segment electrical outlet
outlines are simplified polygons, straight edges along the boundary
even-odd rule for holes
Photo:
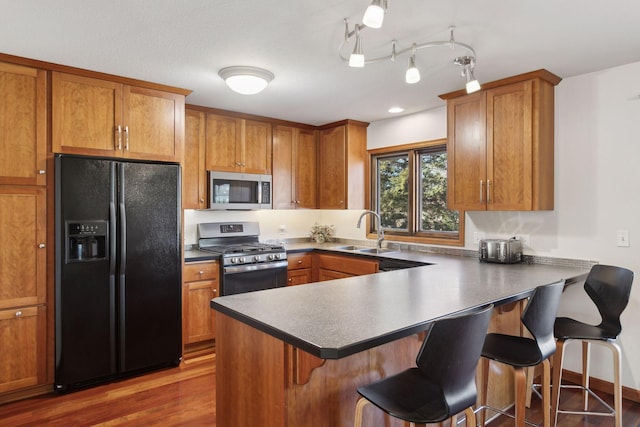
[[[628,247],[630,246],[629,235],[629,231],[627,230],[618,230],[617,233],[617,246],[620,247]]]
[[[286,228],[285,225],[280,225],[279,228],[279,233],[284,233],[286,232]]]
[[[477,244],[481,241],[479,240],[485,239],[485,233],[483,232],[474,232],[473,236],[474,240],[474,243]]]

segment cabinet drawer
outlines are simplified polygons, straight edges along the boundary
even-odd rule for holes
[[[331,270],[346,273],[352,275],[360,275],[378,273],[378,260],[368,260],[350,256],[342,256],[322,254],[318,256],[318,268],[327,270]]]
[[[217,280],[219,275],[219,263],[215,261],[209,262],[184,263],[183,271],[183,282],[187,282],[205,280]]]
[[[287,259],[288,257],[288,270],[311,268],[312,264],[312,255],[307,253],[298,253],[296,254],[288,254]]]

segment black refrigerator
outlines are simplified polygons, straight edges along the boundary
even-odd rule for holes
[[[55,280],[55,391],[61,393],[160,368],[178,365],[181,359],[181,263],[180,170],[177,164],[147,163],[62,155],[55,155],[55,231],[56,235]]]

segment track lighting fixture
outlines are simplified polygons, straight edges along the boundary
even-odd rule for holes
[[[366,10],[364,14],[362,22],[368,27],[377,29],[381,28],[388,3],[388,0],[373,0]]]
[[[356,40],[354,49],[349,59],[349,66],[354,67],[364,67],[365,63],[365,59],[361,43],[361,38],[359,32],[359,28],[355,28],[356,35],[355,33]]]
[[[406,71],[405,78],[406,83],[411,84],[416,83],[420,81],[420,73],[418,69],[415,64],[415,43],[414,45],[412,53],[409,59],[408,67]]]
[[[462,56],[464,57],[459,57],[454,60],[454,64],[464,67],[460,75],[466,79],[466,93],[472,93],[478,91],[481,87],[478,81],[473,74],[473,69],[475,65],[475,58],[467,56]]]
[[[395,39],[391,41],[391,54],[365,58],[362,46],[361,30],[368,28],[380,28],[388,6],[388,0],[372,0],[363,17],[363,24],[356,24],[350,30],[348,18],[344,18],[345,28],[344,38],[339,47],[339,56],[343,61],[348,62],[350,67],[363,67],[369,64],[390,60],[395,60],[397,56],[406,54],[410,55],[404,80],[411,85],[420,81],[420,72],[416,66],[416,52],[423,49],[439,47],[450,47],[455,57],[453,63],[463,67],[462,75],[466,80],[466,87],[468,94],[480,90],[480,84],[473,74],[476,61],[476,54],[474,49],[469,45],[455,41],[454,36],[454,26],[449,27],[449,40],[424,42],[419,44],[413,43],[408,47],[401,49],[397,49],[398,43]],[[352,52],[348,58],[344,56],[343,50],[355,37],[355,44]]]

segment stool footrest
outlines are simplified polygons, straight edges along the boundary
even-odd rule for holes
[[[558,413],[572,414],[576,415],[583,414],[598,416],[615,417],[615,411],[613,407],[606,402],[589,388],[578,385],[572,385],[564,384],[559,387],[562,388],[566,388],[579,389],[586,392],[593,397],[609,411],[607,412],[597,412],[582,410],[583,411],[571,410],[573,411],[558,409]]]
[[[499,409],[492,407],[488,405],[484,405],[478,407],[474,409],[474,413],[478,413],[483,410],[489,410],[508,417],[514,419],[516,419],[514,415]],[[527,420],[525,420],[525,424],[527,424],[534,427],[539,427],[542,425],[540,424],[536,424]]]

